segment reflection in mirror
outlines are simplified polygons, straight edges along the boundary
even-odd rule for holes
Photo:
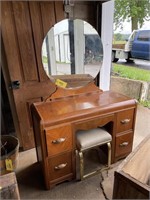
[[[103,55],[103,48],[101,40],[96,30],[88,23],[82,20],[77,19],[75,20],[65,19],[55,25],[50,29],[45,38],[43,42],[42,49],[42,60],[44,69],[51,80],[58,84],[57,85],[68,88],[79,87],[84,85],[92,81],[96,77],[99,72],[102,65]]]

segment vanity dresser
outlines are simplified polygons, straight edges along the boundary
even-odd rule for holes
[[[109,91],[104,92],[94,85],[94,83],[90,83],[82,89],[66,90],[58,88],[56,91],[46,102],[34,103],[32,109],[35,138],[38,160],[42,165],[46,188],[49,189],[62,181],[74,179],[76,176],[76,156],[75,152],[76,148],[76,144],[75,135],[77,130],[86,130],[98,127],[105,127],[112,136],[112,164],[118,160],[127,156],[132,150],[136,112],[136,101],[123,95]]]
[[[62,24],[67,23],[69,28],[68,35],[74,26],[75,28],[71,34],[74,38],[73,46],[68,46],[64,49],[70,49],[70,51],[65,53],[72,56],[70,59],[64,61],[65,57],[64,56],[65,52],[61,52],[63,48],[63,32],[61,27],[59,40],[60,48],[54,53],[53,49],[58,45],[53,44],[53,41],[57,40],[57,36],[60,29],[54,27],[49,33],[43,45],[45,45],[43,52],[49,47],[49,48],[46,54],[42,55],[42,60],[48,60],[48,65],[47,67],[44,61],[43,65],[45,70],[52,82],[54,82],[56,88],[55,92],[42,102],[34,103],[31,108],[36,148],[38,160],[42,167],[46,188],[49,189],[61,182],[74,179],[76,178],[76,132],[79,130],[87,130],[99,127],[104,127],[112,136],[112,150],[111,159],[113,164],[120,159],[126,157],[132,150],[136,112],[136,101],[121,94],[110,91],[103,91],[96,86],[94,77],[95,78],[99,72],[103,57],[103,50],[101,41],[96,31],[86,22],[80,20],[68,21],[64,20]],[[70,37],[64,40],[68,41]],[[45,59],[46,55],[50,56]],[[66,36],[66,29],[65,31],[65,38]]]

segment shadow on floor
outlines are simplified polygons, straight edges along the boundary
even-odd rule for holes
[[[34,163],[19,171],[18,171],[17,175],[17,179],[20,193],[21,199],[88,199],[100,199],[105,199],[101,186],[102,179],[102,175],[101,174],[88,178],[83,181],[79,181],[79,173],[77,173],[77,180],[67,181],[59,184],[55,187],[50,190],[46,190],[44,186],[44,182],[42,173],[40,167],[39,163],[36,162]],[[99,163],[99,153],[96,149],[92,149],[92,150],[85,154],[85,163],[86,167],[85,171],[86,173],[94,169],[96,169],[100,167]],[[78,156],[77,159],[77,172],[79,172],[79,167],[78,163],[79,161]],[[25,161],[23,158],[22,160],[25,165]],[[33,149],[29,151],[35,151],[35,149]],[[30,155],[35,155],[32,153],[30,153]]]
[[[74,180],[69,182],[64,182],[58,185],[50,190],[45,190],[43,176],[36,158],[36,152],[34,148],[25,152],[21,152],[19,156],[19,160],[20,164],[17,170],[17,178],[21,199],[63,199],[63,200],[67,199],[71,200],[72,199],[77,199],[94,200],[99,199],[97,200],[112,199],[113,184],[114,176],[114,172],[122,161],[122,160],[112,165],[112,169],[110,169],[108,175],[105,171],[101,174],[91,177],[83,181]],[[137,116],[135,130],[133,149],[150,133],[150,125],[149,121],[150,117],[150,110],[141,106],[138,106]],[[91,155],[95,152],[90,152],[92,153],[88,157],[93,159],[89,162],[93,161],[97,163],[96,158]],[[92,167],[96,164],[93,165],[87,163],[86,166],[94,168]],[[79,167],[77,165],[77,171],[79,171]],[[89,168],[85,169],[88,170]]]

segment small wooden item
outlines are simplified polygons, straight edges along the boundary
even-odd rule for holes
[[[1,199],[20,199],[19,190],[18,191],[18,186],[15,173],[13,172],[0,176],[0,193]]]
[[[138,147],[127,157],[119,167],[117,171],[115,171],[115,175],[113,193],[113,199],[149,199],[150,191],[150,159],[149,161],[150,155],[150,136],[148,136],[148,137],[144,139]]]

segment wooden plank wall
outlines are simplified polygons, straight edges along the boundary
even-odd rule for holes
[[[64,19],[64,15],[63,6],[62,2],[56,2],[22,1],[6,1],[1,3],[2,11],[2,22],[1,26],[2,30],[2,38],[4,46],[3,50],[5,53],[3,61],[2,68],[12,110],[16,133],[20,140],[20,144],[24,149],[28,149],[34,147],[34,139],[32,127],[32,121],[30,111],[30,105],[36,101],[40,101],[55,91],[54,85],[50,82],[43,69],[43,66],[41,60],[41,48],[43,40],[48,30],[58,21]],[[9,86],[11,82],[18,80],[20,83],[19,89],[10,90]]]
[[[56,23],[65,18],[64,8],[63,1],[1,1],[1,15],[2,23],[1,21],[2,39],[2,69],[4,76],[4,78],[12,112],[16,135],[17,135],[20,141],[20,146],[25,150],[34,147],[34,136],[32,126],[32,122],[30,110],[30,105],[34,102],[41,101],[47,97],[55,91],[55,87],[49,80],[44,71],[41,59],[41,48],[43,40],[46,34],[51,27]],[[74,18],[77,18],[85,20],[92,24],[94,26],[96,26],[96,3],[92,1],[82,2],[76,1],[74,8]],[[21,83],[20,84],[19,89],[10,90],[10,82],[17,80]]]

